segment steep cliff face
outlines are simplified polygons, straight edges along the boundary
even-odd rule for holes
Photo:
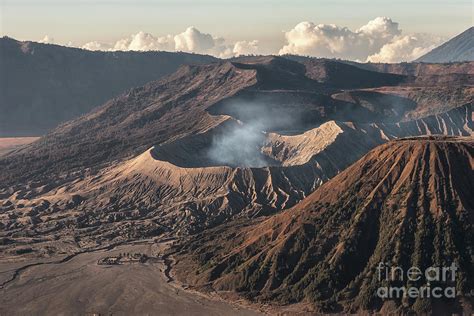
[[[356,312],[361,310],[434,312],[443,310],[458,311],[463,308],[469,310],[469,303],[465,298],[473,286],[472,252],[473,246],[474,205],[471,196],[474,186],[474,144],[471,138],[424,137],[392,141],[376,148],[343,172],[326,183],[296,206],[280,214],[254,221],[242,221],[208,231],[183,243],[176,248],[180,275],[198,287],[210,284],[216,289],[237,291],[248,298],[285,304],[295,302],[311,302],[319,312]],[[392,299],[396,305],[375,295],[378,288],[388,284],[378,279],[377,268],[380,261],[406,270],[413,266],[423,270],[434,265],[448,267],[454,262],[458,268],[455,281],[441,286],[454,286],[460,296],[456,299],[444,300],[436,306],[431,299]],[[423,286],[423,281],[411,283],[406,278],[387,283],[394,286]],[[218,246],[212,240],[221,240]]]

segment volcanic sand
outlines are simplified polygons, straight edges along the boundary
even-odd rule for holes
[[[260,313],[216,299],[211,299],[184,289],[173,282],[169,282],[164,273],[165,265],[156,261],[151,262],[116,265],[98,265],[97,261],[101,258],[117,255],[121,253],[144,253],[150,256],[157,256],[162,250],[162,245],[154,243],[117,246],[113,249],[82,253],[63,263],[53,263],[36,265],[23,270],[11,281],[0,288],[0,315],[30,315],[35,314],[60,315],[109,314],[119,315],[146,314],[175,315],[259,315]],[[16,268],[30,264],[26,262],[18,263],[5,262],[0,264],[1,283],[10,280]],[[52,262],[50,258],[44,262]]]

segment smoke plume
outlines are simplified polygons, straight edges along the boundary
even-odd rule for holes
[[[214,138],[211,146],[208,152],[208,158],[217,164],[235,167],[239,166],[244,167],[263,167],[269,165],[260,150],[265,140],[265,135],[263,131],[264,126],[259,122],[246,123],[248,124],[243,123],[229,129]]]
[[[261,152],[266,139],[266,132],[270,131],[290,129],[296,126],[300,126],[300,115],[289,108],[275,106],[271,99],[265,100],[259,99],[251,101],[234,100],[225,104],[219,105],[219,109],[211,110],[215,114],[224,114],[232,116],[238,120],[238,124],[215,136],[207,153],[208,158],[215,163],[219,165],[225,165],[235,167],[261,167],[278,164]]]

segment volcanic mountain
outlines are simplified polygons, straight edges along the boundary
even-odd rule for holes
[[[180,65],[197,64],[205,64],[222,61],[214,57],[194,54],[163,52],[96,52],[56,45],[17,41],[3,36],[0,40],[0,66],[2,70],[0,77],[0,136],[37,136],[49,132],[59,124],[83,115],[128,89],[141,86],[153,80],[157,80],[176,71]],[[406,76],[426,77],[431,74],[431,79],[436,78],[449,81],[458,80],[460,76],[473,73],[473,65],[468,63],[447,65],[439,64],[407,63],[401,64],[363,64],[340,61],[290,56],[284,58],[295,60],[306,69],[306,76],[318,82],[340,89],[349,89],[399,85],[406,81]],[[256,65],[266,58],[241,57],[229,60],[234,63],[252,64],[251,68],[259,68],[259,79],[276,81],[275,77],[264,77],[274,72],[265,73],[265,69]],[[282,78],[283,86],[288,89],[289,77]]]
[[[453,62],[474,61],[474,27],[470,27],[470,28],[436,48],[421,57],[416,60],[417,62],[440,63],[449,63]]]
[[[0,159],[0,236],[5,238],[4,248],[14,254],[27,243],[33,253],[54,252],[116,243],[163,234],[173,235],[192,234],[237,218],[246,218],[272,214],[291,207],[306,197],[323,183],[339,173],[376,146],[396,138],[432,134],[468,136],[472,134],[472,77],[468,74],[447,74],[436,77],[393,74],[362,70],[356,66],[325,61],[307,64],[279,57],[254,57],[243,60],[182,67],[174,74],[122,94],[84,116],[65,123],[38,141]],[[358,80],[355,89],[346,89],[351,79],[366,76],[367,80]]]
[[[210,290],[235,291],[250,299],[281,304],[300,302],[311,304],[317,312],[358,312],[362,310],[403,313],[414,311],[421,313],[472,312],[472,303],[465,298],[473,288],[474,272],[472,262],[474,234],[474,202],[471,195],[474,190],[474,143],[472,137],[432,137],[400,139],[378,146],[344,171],[330,180],[294,207],[271,217],[233,222],[192,237],[175,247],[178,276],[200,289]],[[377,265],[382,262],[408,270],[412,265],[423,270],[431,266],[448,267],[454,262],[458,268],[453,285],[460,296],[455,300],[405,299],[382,300],[375,295],[378,287],[387,285],[386,281],[378,279]],[[424,281],[411,283],[405,280],[390,280],[389,285],[402,286],[424,286]]]
[[[162,79],[131,90],[107,102],[84,116],[65,123],[38,142],[33,144],[20,153],[21,158],[0,161],[1,166],[9,170],[0,174],[0,178],[4,183],[7,177],[17,182],[22,178],[30,179],[40,172],[42,177],[77,168],[88,168],[95,165],[140,154],[152,146],[202,132],[220,124],[227,115],[244,122],[257,118],[262,118],[267,121],[277,121],[270,129],[266,126],[267,131],[277,130],[301,133],[331,120],[359,123],[394,122],[440,114],[461,106],[469,106],[472,102],[474,80],[466,64],[466,73],[453,74],[449,70],[437,76],[437,80],[428,80],[432,75],[409,76],[361,70],[357,67],[333,62],[310,62],[300,63],[277,57],[255,57],[243,62],[222,62],[205,65],[183,66],[175,73]],[[357,81],[357,89],[341,89],[351,81]],[[374,86],[374,82],[379,82],[379,86]]]
[[[160,52],[96,52],[56,45],[17,41],[4,36],[0,41],[0,110],[0,136],[35,136],[44,134],[54,128],[60,123],[82,115],[120,93],[131,88],[141,86],[150,81],[159,79],[176,71],[178,67],[185,64],[209,63],[218,60],[213,57],[195,54]]]

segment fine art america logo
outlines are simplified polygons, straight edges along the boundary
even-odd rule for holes
[[[406,297],[411,298],[455,298],[456,294],[455,285],[457,267],[453,262],[450,266],[440,267],[430,267],[423,269],[414,266],[407,269],[397,266],[392,266],[387,263],[379,262],[377,269],[379,282],[383,285],[378,288],[376,295],[381,298],[385,299],[402,298]]]

